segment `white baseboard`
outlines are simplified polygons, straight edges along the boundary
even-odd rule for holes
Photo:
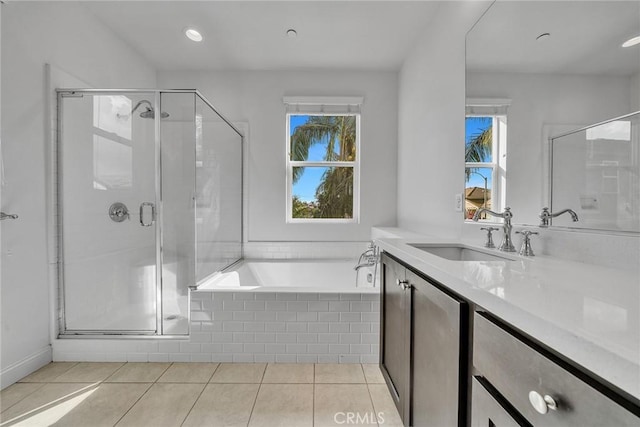
[[[48,345],[38,351],[7,367],[3,367],[0,373],[0,389],[3,389],[14,383],[52,361],[52,348]]]

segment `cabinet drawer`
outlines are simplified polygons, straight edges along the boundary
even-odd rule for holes
[[[485,378],[533,425],[548,426],[638,426],[640,422],[638,417],[528,345],[483,316],[476,313],[474,317],[474,340],[473,363],[479,374]],[[541,397],[550,396],[557,404],[557,410],[549,410],[545,415],[537,412],[530,401],[530,392],[537,392]]]

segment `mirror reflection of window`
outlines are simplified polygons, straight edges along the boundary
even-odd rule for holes
[[[498,106],[469,106],[467,108],[467,115],[465,123],[465,186],[464,195],[465,199],[464,216],[465,220],[471,220],[477,211],[484,208],[495,211],[501,211],[504,206],[505,183],[506,127],[506,107]],[[499,222],[501,218],[493,218],[490,214],[483,212],[478,219],[486,221]]]
[[[132,123],[131,118],[132,100],[125,96],[117,96],[108,95],[104,96],[94,96],[93,125],[96,128],[108,133],[112,133],[120,137],[130,141],[132,138]]]
[[[97,190],[109,190],[129,188],[133,186],[132,115],[132,100],[126,96],[118,95],[95,95],[93,99],[93,188]]]

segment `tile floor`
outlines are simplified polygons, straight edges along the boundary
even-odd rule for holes
[[[208,426],[287,426],[300,427],[309,426],[364,425],[402,426],[401,422],[377,365],[356,364],[172,363],[90,363],[59,362],[49,364],[2,391],[0,395],[0,426],[131,426],[135,427],[152,426]]]

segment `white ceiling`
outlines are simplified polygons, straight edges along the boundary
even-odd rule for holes
[[[220,70],[349,69],[398,70],[417,38],[427,27],[438,6],[438,2],[427,1],[235,1],[95,1],[82,3],[88,10],[160,70],[193,70],[216,69]],[[183,29],[188,26],[196,27],[204,36],[204,42],[194,43],[183,36]],[[299,33],[296,38],[288,38],[285,31],[292,27]]]
[[[628,76],[640,72],[640,46],[622,49],[621,44],[633,36],[640,35],[640,1],[525,1],[521,2],[499,1],[493,5],[469,34],[467,40],[467,67],[472,70],[490,72],[494,71],[515,72],[606,75]],[[536,37],[546,32],[551,36],[536,42]]]

